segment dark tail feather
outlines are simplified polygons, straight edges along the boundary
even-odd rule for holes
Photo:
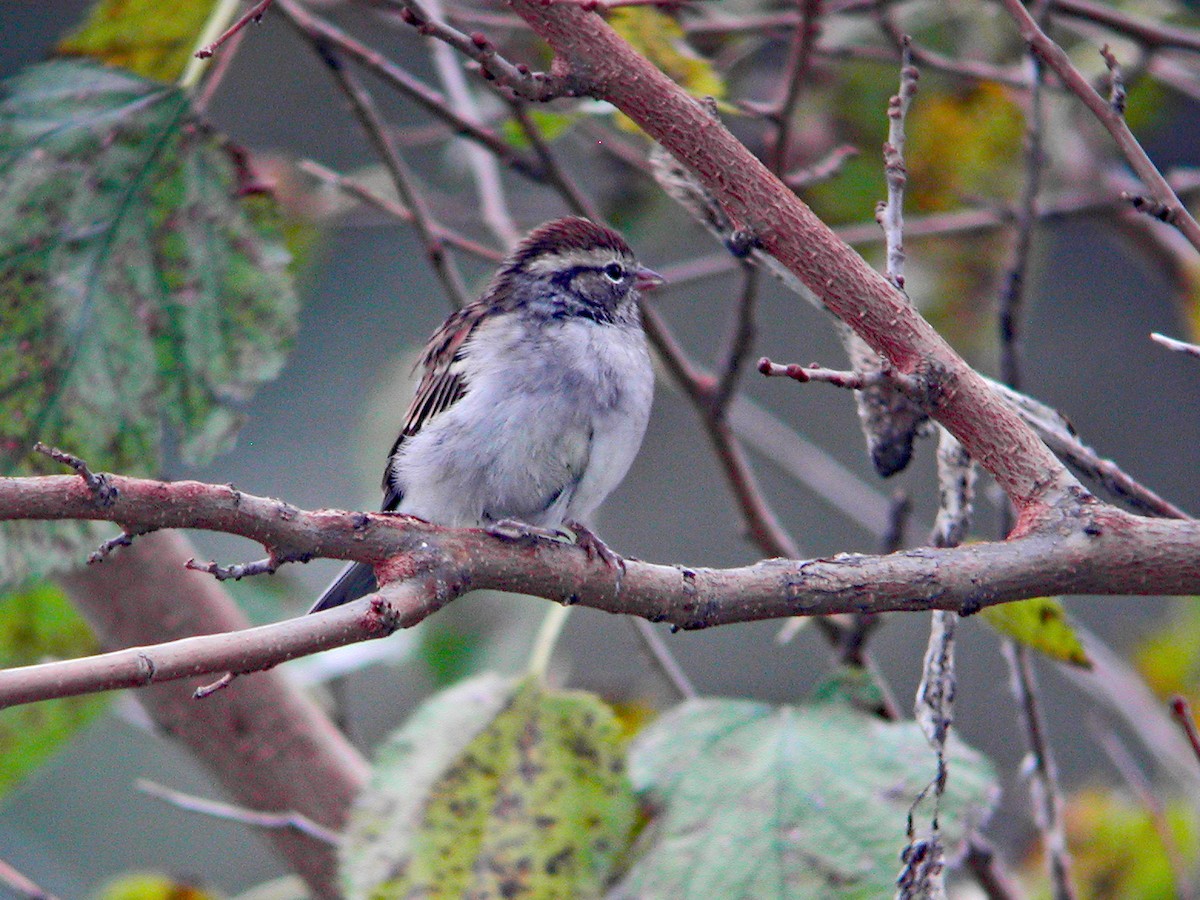
[[[308,612],[312,613],[338,606],[359,598],[378,589],[373,567],[363,563],[356,562],[347,565]]]

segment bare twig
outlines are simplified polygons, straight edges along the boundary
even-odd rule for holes
[[[56,896],[43,889],[29,878],[4,861],[0,859],[0,885],[4,885],[19,897],[25,900],[59,900]]]
[[[1019,708],[1019,716],[1028,744],[1028,773],[1034,817],[1043,840],[1055,900],[1071,900],[1075,895],[1070,876],[1071,863],[1065,835],[1061,797],[1056,767],[1048,741],[1037,696],[1036,681],[1028,648],[1012,641],[1003,641],[1002,649],[1010,670],[1010,685]]]
[[[482,220],[506,250],[516,244],[521,235],[509,209],[497,159],[482,146],[468,141],[465,147],[466,156],[473,174]],[[464,71],[453,50],[445,42],[429,37],[428,42],[435,67],[450,102],[450,107],[465,118],[476,121],[480,118],[478,105],[467,83]],[[439,18],[443,15],[441,0],[426,0]]]
[[[794,29],[782,80],[785,92],[768,116],[776,125],[768,159],[768,167],[781,177],[790,163],[793,120],[803,84],[809,72],[812,49],[819,34],[822,0],[799,0],[799,18]]]
[[[1001,378],[1011,388],[1020,389],[1020,338],[1034,228],[1038,216],[1037,207],[1045,161],[1043,149],[1044,138],[1043,83],[1042,61],[1035,53],[1029,52],[1030,86],[1026,103],[1024,183],[1013,223],[1014,237],[1010,260],[1003,280],[998,309]],[[1038,22],[1045,17],[1048,5],[1042,1],[1034,8]]]
[[[399,202],[374,192],[362,182],[328,168],[314,160],[301,160],[297,165],[301,170],[361,201],[385,213],[408,223],[414,222],[415,218],[411,210]],[[498,263],[505,257],[503,252],[484,245],[438,223],[431,223],[434,233],[443,242],[487,262]]]
[[[1081,100],[1108,131],[1127,160],[1149,191],[1149,198],[1130,197],[1136,207],[1177,228],[1196,249],[1200,252],[1200,226],[1150,159],[1125,122],[1124,116],[1099,94],[1071,62],[1065,51],[1049,38],[1020,0],[1002,0],[1004,6],[1016,22],[1022,37],[1030,46],[1031,50],[1055,72],[1067,87]]]
[[[765,357],[761,357],[757,365],[758,372],[769,377],[786,377],[802,383],[813,382],[824,383],[845,389],[860,390],[887,382],[889,378],[884,371],[862,372],[831,369],[817,365],[803,366],[796,364],[778,364]]]
[[[742,288],[737,301],[733,323],[724,352],[716,368],[718,379],[711,398],[711,406],[717,414],[723,415],[735,390],[746,359],[753,348],[755,333],[755,308],[759,285],[759,269],[752,262],[742,260],[743,277]]]
[[[971,872],[987,900],[1017,900],[1024,896],[1010,876],[1001,867],[992,848],[977,834],[973,834],[968,840],[967,850],[963,863],[964,867]]]
[[[71,454],[37,441],[34,446],[34,451],[73,469],[86,485],[98,506],[110,506],[117,498],[118,494],[109,477],[103,473],[97,474],[92,472],[84,460]]]
[[[338,834],[296,811],[276,812],[264,812],[200,797],[176,790],[146,779],[138,779],[135,783],[138,790],[185,810],[265,829],[290,829],[309,836],[336,847],[341,842]]]
[[[1103,726],[1095,716],[1089,720],[1090,729],[1108,758],[1134,796],[1146,811],[1166,857],[1177,897],[1184,898],[1195,898],[1195,892],[1189,876],[1189,863],[1184,857],[1176,840],[1168,817],[1167,810],[1130,751],[1111,728]]]
[[[903,200],[907,177],[904,159],[905,121],[908,109],[916,92],[919,73],[913,62],[910,39],[904,35],[901,44],[901,71],[899,92],[890,99],[887,112],[889,121],[888,136],[883,149],[888,196],[877,211],[877,219],[884,231],[886,247],[886,275],[899,290],[904,288]]]
[[[304,5],[291,0],[277,0],[276,8],[305,38],[313,42],[324,41],[334,46],[450,128],[453,133],[469,138],[487,148],[502,162],[522,174],[537,181],[546,176],[538,163],[515,149],[497,133],[455,113],[444,96],[426,85],[373,49],[363,44],[332,24],[310,12]]]
[[[713,416],[712,399],[716,381],[713,376],[696,367],[655,310],[647,308],[642,311],[647,335],[674,380],[699,412],[715,452],[736,499],[749,535],[760,551],[769,555],[791,557],[798,555],[797,546],[780,522],[763,494],[743,449],[725,416]]]
[[[200,59],[208,59],[228,40],[238,34],[251,22],[258,24],[273,0],[261,0],[235,22],[213,42],[196,51],[195,56]]]
[[[528,113],[525,103],[521,98],[506,98],[511,108],[514,120],[533,149],[545,173],[545,180],[549,185],[557,190],[574,214],[599,222],[603,218],[594,203],[568,175],[561,167],[538,127]]]
[[[1179,352],[1195,357],[1200,358],[1200,345],[1180,341],[1158,333],[1151,333],[1151,339],[1162,346],[1172,351]]]
[[[478,64],[485,77],[511,90],[517,95],[527,99],[542,102],[560,97],[577,96],[580,92],[576,81],[566,73],[533,72],[525,64],[514,64],[498,54],[493,44],[482,32],[464,33],[432,16],[417,0],[389,0],[401,8],[401,17],[422,34],[441,40]]]
[[[1190,704],[1184,697],[1177,695],[1170,700],[1170,706],[1172,715],[1182,728],[1187,739],[1199,763],[1200,761],[1200,736]]]
[[[693,699],[698,696],[698,692],[653,624],[643,618],[628,618],[654,666],[674,689],[681,699]]]
[[[394,146],[383,121],[371,97],[359,81],[346,67],[331,45],[319,40],[314,42],[315,48],[334,76],[335,80],[347,99],[365,134],[387,169],[402,201],[413,215],[413,224],[422,242],[431,265],[452,303],[458,308],[467,303],[467,293],[457,269],[448,255],[433,218],[415,185],[415,178]]]

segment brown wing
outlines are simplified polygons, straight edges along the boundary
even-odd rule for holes
[[[475,303],[453,313],[432,336],[417,364],[423,368],[422,377],[406,413],[402,429],[388,456],[389,461],[407,437],[418,433],[427,422],[439,413],[449,408],[467,392],[468,386],[464,375],[461,354],[462,347],[482,318],[485,308],[483,304]],[[385,471],[383,483],[386,494],[383,509],[390,509],[400,500],[389,482],[390,465]]]

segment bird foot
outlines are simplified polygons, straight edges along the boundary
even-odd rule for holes
[[[564,524],[574,532],[576,545],[585,550],[589,559],[598,558],[609,568],[624,570],[625,566],[623,559],[609,548],[596,534],[583,524],[573,521],[568,521]]]

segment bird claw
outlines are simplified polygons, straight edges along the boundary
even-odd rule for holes
[[[565,524],[575,533],[575,544],[586,551],[589,560],[599,558],[608,568],[624,570],[625,566],[624,559],[615,553],[593,532],[586,526],[580,523],[568,520]]]

